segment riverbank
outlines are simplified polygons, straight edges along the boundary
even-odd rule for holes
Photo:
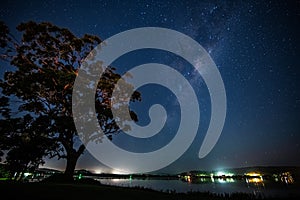
[[[244,199],[242,200],[266,199],[262,197],[249,194],[240,193],[228,194],[215,194],[207,192],[180,193],[176,193],[171,191],[167,192],[158,191],[150,189],[137,187],[130,188],[126,187],[111,186],[99,184],[95,182],[65,183],[44,183],[40,182],[28,183],[16,183],[4,181],[0,181],[0,190],[2,198],[5,194],[6,199],[28,199],[33,200],[37,199],[52,200],[66,199],[73,200],[80,200],[88,198],[107,198],[105,197],[114,198],[129,199],[131,200],[136,199],[151,200],[155,199],[164,200],[173,200],[177,199],[184,200],[200,199],[221,200],[227,199],[228,200],[237,200]]]

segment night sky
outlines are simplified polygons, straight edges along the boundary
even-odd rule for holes
[[[201,114],[200,125],[196,138],[186,153],[172,164],[159,171],[169,173],[200,169],[207,170],[234,167],[284,165],[300,165],[300,62],[299,58],[300,46],[300,1],[217,1],[213,0],[201,1],[93,1],[54,1],[19,1],[11,0],[1,2],[0,13],[1,19],[8,24],[12,32],[17,35],[15,28],[19,23],[33,20],[38,22],[47,21],[59,26],[69,28],[76,36],[81,36],[86,33],[96,35],[103,39],[108,38],[120,32],[139,27],[160,27],[172,29],[188,35],[204,47],[216,64],[223,79],[226,91],[227,101],[227,112],[225,124],[221,136],[212,151],[203,159],[198,159],[198,153],[207,129],[210,117],[210,100],[207,88],[202,79],[185,60],[170,53],[158,50],[140,50],[123,55],[113,63],[119,73],[123,73],[135,66],[146,63],[153,62],[161,63],[172,67],[180,72],[192,85],[198,98]],[[122,134],[115,136],[114,143],[125,149],[136,152],[146,152],[154,149],[158,149],[169,142],[176,132],[180,118],[179,105],[174,95],[166,88],[156,85],[150,85],[140,88],[143,101],[131,104],[138,115],[140,126],[149,123],[148,110],[153,103],[159,103],[166,107],[168,118],[165,126],[159,134],[149,139],[134,139]],[[98,171],[111,171],[86,152],[78,162],[77,168],[82,168]],[[46,162],[45,167],[64,169],[64,162],[53,160]]]

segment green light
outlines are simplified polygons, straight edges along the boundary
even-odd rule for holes
[[[82,174],[79,174],[78,179],[80,180],[82,178]]]

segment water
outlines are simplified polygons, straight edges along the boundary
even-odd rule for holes
[[[95,178],[103,184],[110,185],[126,187],[137,187],[148,188],[160,191],[169,192],[187,193],[188,192],[207,192],[223,194],[227,193],[227,194],[239,192],[246,193],[254,194],[256,196],[266,197],[270,197],[291,198],[300,197],[300,186],[296,184],[285,184],[281,182],[252,180],[239,180],[229,179],[225,180],[221,179],[207,180],[202,179],[195,183],[178,179],[148,179],[106,178]]]

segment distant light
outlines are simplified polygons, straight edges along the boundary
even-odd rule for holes
[[[191,177],[189,174],[187,177],[187,180],[190,184],[192,182]]]
[[[115,174],[130,174],[127,172],[125,173],[124,171],[120,170],[112,170],[112,172],[110,173]]]
[[[82,174],[79,174],[78,179],[80,180],[82,178]]]
[[[253,176],[257,177],[262,176],[260,173],[254,172],[251,172],[244,174],[248,176]]]
[[[221,176],[225,175],[225,173],[221,171],[220,171],[216,173],[217,176]]]
[[[221,171],[220,171],[216,173],[216,176],[227,176],[227,177],[235,175],[233,173],[229,173]]]
[[[25,178],[26,177],[30,175],[30,173],[26,172],[24,174]]]

